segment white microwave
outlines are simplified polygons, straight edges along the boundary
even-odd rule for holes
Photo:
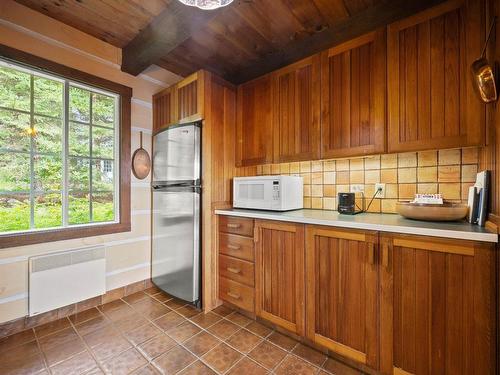
[[[303,208],[303,178],[296,176],[255,176],[253,177],[235,177],[233,181],[233,208],[239,208],[285,211]]]

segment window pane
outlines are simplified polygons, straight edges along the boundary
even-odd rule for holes
[[[28,111],[30,110],[30,74],[29,74],[6,67],[0,67],[0,106],[10,108]]]
[[[30,137],[28,131],[30,127],[30,115],[13,111],[0,109],[0,148],[5,148],[20,151],[29,151],[30,145]]]
[[[34,203],[34,224],[35,228],[49,228],[58,227],[62,226],[62,208],[61,193],[50,193],[52,194],[47,194],[35,196]]]
[[[114,187],[113,180],[113,161],[105,160],[92,160],[92,191],[112,191]]]
[[[29,191],[30,187],[30,158],[29,154],[19,153],[0,153],[0,191]]]
[[[113,127],[114,123],[115,107],[115,99],[112,97],[93,93],[92,112],[92,120],[93,124],[97,124],[106,126]]]
[[[69,155],[76,156],[90,156],[90,127],[86,125],[74,123],[69,123],[69,135],[68,139],[69,147]]]
[[[41,114],[61,118],[63,110],[63,84],[60,82],[40,77],[34,76],[34,113]]]
[[[33,187],[35,191],[39,192],[54,191],[58,191],[62,190],[62,161],[60,157],[51,156],[34,155],[34,176]]]
[[[62,124],[61,120],[36,116],[35,121],[34,152],[62,154]]]
[[[29,194],[14,194],[10,195],[0,195],[0,232],[4,232],[26,230],[30,229],[30,211]]]
[[[99,157],[113,159],[114,155],[114,130],[95,126],[92,129],[92,157]]]
[[[107,193],[94,193],[92,197],[92,210],[93,222],[114,221],[114,211],[113,192]]]
[[[90,119],[90,92],[86,90],[75,87],[70,87],[69,92],[69,118],[76,121],[88,123]]]
[[[69,224],[85,224],[90,222],[90,211],[89,192],[74,192],[69,195],[68,204],[68,216]]]
[[[68,175],[69,189],[72,190],[89,191],[90,187],[89,183],[90,175],[90,159],[70,158],[69,161]]]

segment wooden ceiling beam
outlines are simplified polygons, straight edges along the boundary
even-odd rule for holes
[[[123,48],[122,53],[122,61],[121,70],[135,76],[139,74],[149,66],[156,63],[179,45],[185,41],[195,32],[205,27],[207,23],[219,14],[225,8],[208,11],[181,4],[178,0],[173,0],[160,14],[153,19],[151,23]]]
[[[267,56],[224,78],[235,84],[243,83],[314,54],[389,24],[441,3],[446,0],[420,0],[416,1],[400,0],[388,0],[373,6],[343,21],[338,22],[332,27],[328,28],[301,40],[293,40]]]

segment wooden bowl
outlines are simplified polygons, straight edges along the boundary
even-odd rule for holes
[[[442,205],[438,204],[426,204],[406,202],[397,202],[396,206],[396,210],[401,216],[412,219],[427,221],[456,221],[461,220],[468,214],[468,207],[466,204],[458,203],[444,202]]]

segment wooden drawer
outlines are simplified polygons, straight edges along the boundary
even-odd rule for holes
[[[254,249],[254,242],[253,238],[245,237],[233,234],[219,233],[219,253],[222,254],[227,255],[252,262],[254,262],[255,258]]]
[[[254,271],[254,264],[250,262],[223,255],[219,255],[219,272],[220,276],[248,285],[253,287],[255,282]]]
[[[253,237],[253,232],[254,224],[253,219],[235,217],[225,216],[220,216],[219,221],[219,228],[220,232],[231,233],[249,237]]]
[[[222,277],[219,277],[219,293],[221,299],[239,307],[245,310],[250,312],[254,312],[254,290],[253,288]]]

